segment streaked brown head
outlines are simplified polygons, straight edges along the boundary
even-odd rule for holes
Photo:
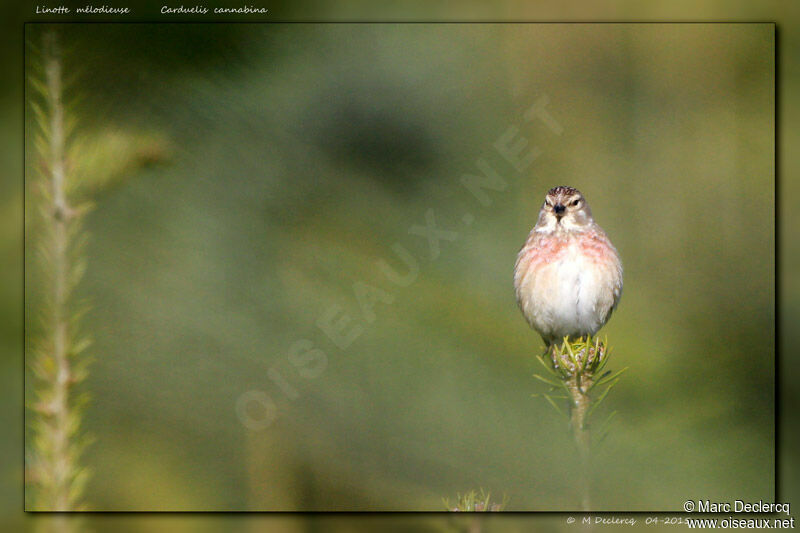
[[[593,223],[591,211],[582,194],[576,188],[565,186],[557,186],[549,190],[542,206],[537,224],[537,231],[547,232],[560,230],[565,231],[580,230]]]

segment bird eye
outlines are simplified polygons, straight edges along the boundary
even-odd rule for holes
[[[581,200],[578,199],[574,200],[571,204],[572,206],[576,206],[581,202],[579,201]]]
[[[552,205],[550,201],[548,200],[546,200],[545,205],[548,207],[552,207]]]

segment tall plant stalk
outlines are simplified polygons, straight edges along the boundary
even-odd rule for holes
[[[566,380],[566,386],[570,395],[570,424],[578,451],[580,463],[580,475],[581,507],[583,511],[591,511],[591,488],[590,483],[591,461],[591,435],[587,426],[587,417],[591,404],[591,399],[586,391],[591,387],[591,378],[587,377],[583,379],[579,373]]]
[[[81,411],[86,398],[76,394],[74,387],[85,378],[87,359],[80,355],[89,344],[88,338],[79,339],[77,333],[81,312],[72,302],[74,289],[81,278],[86,265],[83,250],[85,238],[80,224],[87,208],[71,206],[68,192],[70,187],[66,158],[68,126],[63,98],[62,63],[56,34],[49,32],[44,34],[40,54],[41,77],[31,77],[30,84],[36,94],[29,100],[36,119],[35,147],[40,175],[36,200],[41,218],[35,226],[37,237],[37,271],[42,274],[44,294],[42,300],[41,333],[36,342],[30,361],[34,377],[33,438],[28,450],[31,462],[27,482],[32,491],[31,510],[72,511],[80,509],[83,489],[89,472],[79,464],[81,451],[86,440],[81,431]]]
[[[598,338],[584,337],[576,340],[564,339],[562,345],[552,345],[548,353],[537,358],[551,376],[545,377],[534,373],[536,378],[550,385],[551,389],[550,393],[541,394],[559,413],[564,414],[556,401],[558,399],[566,400],[568,405],[567,415],[577,451],[579,471],[578,482],[581,500],[581,509],[588,512],[592,509],[591,486],[592,460],[592,447],[593,441],[589,423],[591,415],[618,381],[619,377],[627,368],[614,373],[605,369],[608,361],[609,352],[605,344]],[[615,414],[613,411],[602,426],[606,426]]]

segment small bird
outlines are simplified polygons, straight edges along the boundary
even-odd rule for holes
[[[605,233],[593,219],[589,206],[581,193],[573,187],[559,186],[549,190],[540,211],[537,222],[520,251],[515,265],[514,280],[517,302],[528,324],[539,333],[549,348],[566,337],[573,338],[595,334],[609,319],[620,299],[623,287],[621,262],[617,252]]]

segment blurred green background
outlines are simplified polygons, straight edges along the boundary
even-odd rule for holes
[[[544,190],[559,183],[580,187],[626,262],[626,293],[606,332],[615,350],[613,366],[632,368],[604,406],[619,410],[613,432],[598,453],[596,504],[605,510],[677,509],[686,497],[771,499],[773,491],[774,305],[773,31],[771,26],[484,25],[474,26],[302,26],[79,26],[62,31],[84,71],[82,124],[89,134],[146,131],[163,140],[169,163],[135,172],[100,192],[91,218],[90,269],[82,290],[95,304],[87,320],[96,340],[86,424],[96,440],[89,457],[94,476],[87,497],[94,509],[441,509],[441,499],[477,486],[510,496],[510,509],[569,509],[577,506],[567,429],[544,403],[528,396],[542,389],[530,377],[540,342],[518,315],[509,283],[514,256],[533,222]],[[359,280],[390,290],[395,303],[376,307],[377,319],[349,349],[339,351],[314,324],[335,303],[361,321],[351,288]],[[481,156],[492,162],[510,184],[487,209],[479,206],[457,181]],[[246,390],[263,390],[278,403],[279,419],[265,432],[248,432],[235,415],[236,400]],[[526,173],[516,173],[493,152],[492,141],[513,124],[543,152]],[[409,287],[398,290],[385,282],[375,261],[391,259],[394,242],[404,244],[420,261],[420,277]],[[302,379],[286,360],[290,344],[306,337],[328,353],[328,368],[316,379]],[[407,232],[433,207],[441,227],[459,227],[459,241],[442,243],[442,257],[430,261],[425,241]],[[521,119],[523,111],[544,93],[564,130],[561,136]],[[289,402],[266,373],[277,368],[300,395]],[[469,229],[459,223],[466,208],[477,215]]]
[[[621,413],[606,443],[598,448],[594,506],[603,510],[671,510],[694,493],[716,501],[773,499],[774,308],[773,25],[307,24],[303,25],[73,25],[59,29],[70,59],[90,73],[74,90],[85,98],[75,111],[86,132],[155,130],[162,138],[169,163],[135,171],[94,195],[97,207],[88,220],[90,265],[80,291],[94,305],[84,323],[95,339],[85,426],[96,440],[86,459],[94,474],[86,499],[99,510],[439,510],[442,498],[478,486],[509,497],[511,510],[568,510],[577,507],[575,454],[563,421],[531,393],[542,389],[531,377],[541,342],[521,318],[510,290],[511,268],[548,188],[563,183],[581,188],[625,260],[627,292],[606,332],[615,350],[613,367],[632,367],[607,404]],[[542,154],[527,171],[517,172],[491,146],[511,125],[518,126]],[[236,413],[237,399],[251,389],[265,392],[276,404],[278,420],[266,430],[249,430]],[[483,157],[509,184],[483,207],[458,181]],[[387,282],[376,262],[383,258],[396,265],[392,244],[402,243],[419,264],[419,276],[406,288]],[[364,333],[342,350],[314,323],[338,305]],[[457,227],[459,239],[442,242],[440,258],[411,230],[430,208],[443,228]],[[288,360],[290,345],[307,338],[326,353],[328,363],[306,378]],[[538,121],[524,123],[524,112],[544,95],[562,130],[559,136]],[[358,306],[353,286],[360,281],[383,290],[372,321]],[[35,316],[37,281],[31,273],[29,308]],[[244,418],[264,416],[252,401]],[[275,372],[297,393],[283,394]],[[462,213],[474,213],[475,223],[462,224]],[[43,26],[29,26],[31,41]]]

